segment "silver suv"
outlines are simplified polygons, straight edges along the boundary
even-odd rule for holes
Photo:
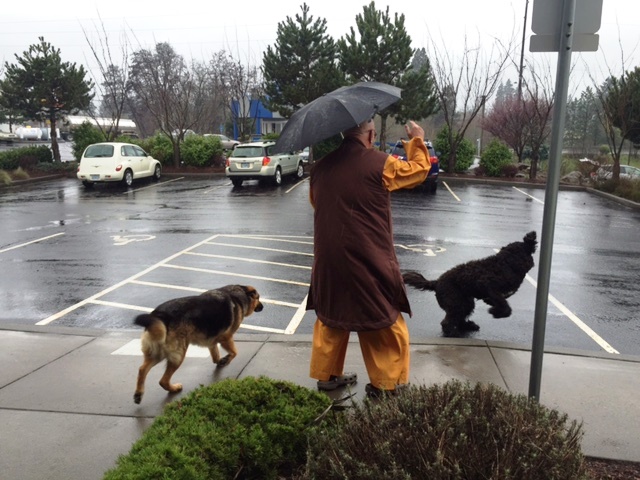
[[[303,162],[299,155],[292,153],[271,153],[276,142],[257,142],[237,145],[233,151],[227,159],[225,173],[231,180],[235,188],[241,186],[244,180],[263,180],[270,179],[277,185],[282,184],[283,176],[288,175],[294,175],[300,179],[304,176],[304,169]]]

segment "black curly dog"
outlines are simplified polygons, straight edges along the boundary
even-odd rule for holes
[[[491,306],[489,312],[496,318],[505,318],[510,316],[512,311],[506,299],[515,293],[523,282],[526,274],[534,265],[532,256],[536,249],[536,232],[532,231],[526,234],[522,242],[514,242],[504,247],[496,254],[482,259],[471,261],[457,266],[444,273],[435,281],[426,280],[420,273],[409,271],[403,273],[404,283],[418,289],[434,291],[439,305],[447,313],[441,323],[444,336],[456,337],[467,332],[479,330],[479,326],[468,318],[474,310],[476,298]]]

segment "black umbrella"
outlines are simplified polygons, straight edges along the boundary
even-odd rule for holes
[[[401,88],[378,82],[361,82],[351,86],[341,87],[314,100],[295,112],[287,122],[274,147],[274,152],[286,152],[300,150],[306,147],[317,143],[355,126],[372,117],[378,112],[400,100],[401,96]]]

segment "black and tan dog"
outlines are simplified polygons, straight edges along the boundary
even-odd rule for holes
[[[510,316],[512,311],[506,299],[515,293],[523,282],[526,274],[534,265],[532,256],[536,249],[536,232],[532,231],[525,235],[522,242],[514,242],[504,247],[495,255],[461,264],[445,272],[436,281],[429,281],[419,273],[412,271],[403,273],[404,282],[418,289],[434,291],[439,305],[447,313],[441,323],[444,336],[458,336],[470,331],[478,331],[479,325],[467,319],[474,311],[476,298],[490,305],[489,313],[495,318],[505,318]]]
[[[144,360],[139,370],[134,398],[134,403],[140,403],[143,395],[146,376],[152,368],[163,360],[167,360],[166,370],[159,383],[166,391],[174,393],[182,390],[181,383],[171,384],[171,377],[181,365],[190,344],[208,347],[213,362],[219,366],[226,366],[237,354],[233,336],[240,326],[244,318],[263,309],[258,292],[252,286],[228,285],[223,287],[207,291],[197,296],[191,296],[174,299],[163,303],[150,313],[137,316],[134,323],[145,328],[141,341]],[[220,357],[218,343],[229,353],[225,357]]]

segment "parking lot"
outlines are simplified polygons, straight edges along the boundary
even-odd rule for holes
[[[73,178],[0,190],[0,220],[4,228],[0,248],[1,279],[0,323],[56,325],[110,329],[133,329],[132,318],[139,312],[149,311],[168,298],[194,294],[229,283],[251,284],[260,291],[266,309],[246,319],[241,331],[281,334],[311,333],[315,315],[304,310],[313,255],[313,213],[308,201],[308,182],[288,180],[281,187],[263,186],[251,181],[241,188],[233,188],[228,180],[221,177],[205,179],[185,178],[162,179],[159,183],[141,182],[130,189],[108,185],[86,190]],[[635,210],[582,191],[559,192],[545,345],[596,351],[640,355],[640,326],[637,275],[640,270],[640,249],[636,241],[640,216]],[[417,270],[432,279],[458,263],[491,255],[504,244],[519,240],[530,230],[541,230],[545,191],[536,188],[459,183],[444,180],[435,196],[416,191],[397,192],[392,195],[397,254],[402,268]],[[484,303],[478,302],[472,318],[482,327],[471,338],[499,340],[527,345],[531,344],[538,268],[534,267],[518,292],[509,301],[514,311],[509,319],[492,319]],[[413,338],[441,336],[439,323],[443,316],[432,292],[408,291],[414,315],[408,320]]]

